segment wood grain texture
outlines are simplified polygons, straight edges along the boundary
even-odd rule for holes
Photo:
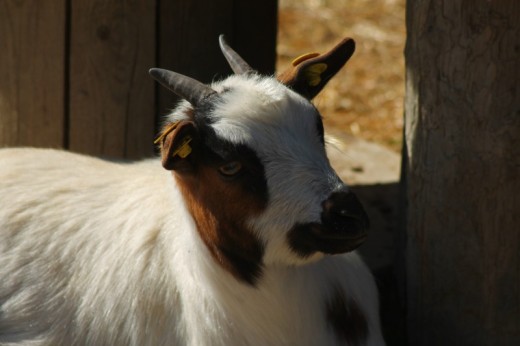
[[[493,1],[453,1],[409,0],[407,6],[407,42],[406,57],[407,77],[405,111],[406,154],[407,240],[407,292],[409,341],[411,345],[520,345],[520,82],[520,2],[515,0]]]
[[[0,35],[4,49],[0,57],[0,145],[23,145],[65,147],[74,151],[101,156],[131,158],[147,156],[153,153],[153,138],[156,128],[157,113],[164,113],[174,105],[175,100],[172,94],[160,88],[156,98],[154,84],[147,71],[150,67],[158,66],[180,72],[206,82],[222,78],[231,72],[218,46],[218,34],[225,33],[240,54],[251,59],[250,64],[260,71],[271,73],[274,67],[276,20],[276,0],[264,3],[251,3],[234,0],[203,1],[169,0],[144,1],[128,0],[113,2],[105,0],[82,1],[60,0],[47,1],[25,0],[6,0],[0,2]]]
[[[158,63],[160,67],[178,72],[207,83],[225,76],[228,70],[226,62],[220,51],[217,38],[220,33],[231,35],[233,28],[233,0],[205,0],[197,1],[181,0],[177,1],[159,0],[159,38]],[[177,99],[173,94],[163,88],[159,88],[159,113],[164,114],[173,107]]]
[[[159,38],[159,66],[190,76],[206,83],[220,79],[232,73],[220,51],[218,40],[219,34],[225,34],[232,47],[249,62],[252,67],[263,73],[273,73],[275,64],[277,15],[277,1],[273,0],[266,1],[216,0],[193,1],[183,0],[175,1],[159,0],[160,29]],[[164,114],[175,105],[176,99],[170,92],[159,88],[159,111]]]
[[[274,74],[275,70],[276,52],[277,20],[278,0],[248,1],[234,0],[234,24],[232,36],[230,38],[230,43],[254,69],[263,74]]]
[[[70,150],[101,156],[135,158],[151,155],[153,151],[153,137],[155,124],[154,87],[147,70],[155,65],[155,2],[126,0],[115,2],[100,0],[71,2],[70,69]]]
[[[59,147],[63,146],[64,100],[65,1],[48,1],[28,0],[22,1],[2,0],[0,6],[0,146],[34,146]]]

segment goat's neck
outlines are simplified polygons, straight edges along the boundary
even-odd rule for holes
[[[299,339],[309,332],[319,330],[325,342],[330,335],[326,319],[326,306],[333,289],[333,272],[322,272],[320,263],[297,267],[293,266],[272,266],[265,267],[262,275],[254,285],[240,280],[217,263],[195,229],[186,235],[186,245],[183,249],[185,257],[181,263],[186,264],[187,268],[181,268],[183,274],[179,284],[180,292],[185,305],[184,314],[191,323],[186,323],[186,327],[197,326],[197,330],[186,331],[194,338],[193,344],[203,344],[208,342],[204,337],[212,337],[210,344],[229,344],[229,340],[242,340],[241,344],[249,344],[255,340],[261,344],[282,340],[289,333],[300,333]],[[263,339],[268,336],[275,338],[271,340]],[[209,333],[200,333],[206,328]],[[219,330],[210,330],[216,326]],[[221,338],[220,342],[215,339]]]
[[[296,266],[268,264],[263,265],[261,274],[253,283],[242,280],[219,263],[203,239],[191,214],[186,210],[186,217],[181,224],[177,223],[178,230],[171,242],[176,244],[172,259],[172,269],[176,277],[178,293],[182,308],[182,315],[178,331],[190,340],[189,344],[235,345],[258,344],[336,344],[337,338],[328,322],[328,309],[337,292],[349,294],[343,297],[349,303],[353,300],[372,312],[368,315],[371,324],[377,323],[371,318],[378,305],[368,306],[370,301],[374,301],[375,291],[370,274],[356,254],[337,256],[327,256],[314,263]]]

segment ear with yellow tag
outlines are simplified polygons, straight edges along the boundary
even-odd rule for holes
[[[163,167],[168,170],[185,171],[193,167],[193,152],[198,140],[198,135],[195,124],[189,120],[184,120],[166,125],[161,133],[155,142],[155,143],[160,145],[161,150],[162,162]]]
[[[355,49],[355,41],[350,38],[346,38],[328,52],[324,54],[310,53],[301,56],[293,60],[291,66],[277,77],[278,80],[308,99],[313,99],[323,88],[330,79],[342,68],[352,55]]]

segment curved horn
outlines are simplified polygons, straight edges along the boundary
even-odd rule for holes
[[[229,64],[231,68],[235,74],[246,74],[254,71],[241,56],[228,45],[225,39],[224,35],[219,35],[219,42],[221,50]]]
[[[149,74],[157,81],[165,87],[173,92],[177,95],[191,103],[193,106],[197,106],[205,99],[211,95],[217,93],[212,88],[194,79],[178,73],[158,68],[153,68],[149,70]]]

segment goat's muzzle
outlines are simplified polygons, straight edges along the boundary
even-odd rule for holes
[[[329,254],[335,254],[349,252],[354,250],[360,246],[365,240],[367,236],[366,232],[369,226],[369,222],[368,217],[363,207],[358,199],[352,192],[343,191],[339,191],[331,194],[322,204],[321,222],[315,222],[296,225],[289,233],[288,237],[289,243],[292,249],[299,254],[305,257],[310,255],[315,252],[321,252]]]

